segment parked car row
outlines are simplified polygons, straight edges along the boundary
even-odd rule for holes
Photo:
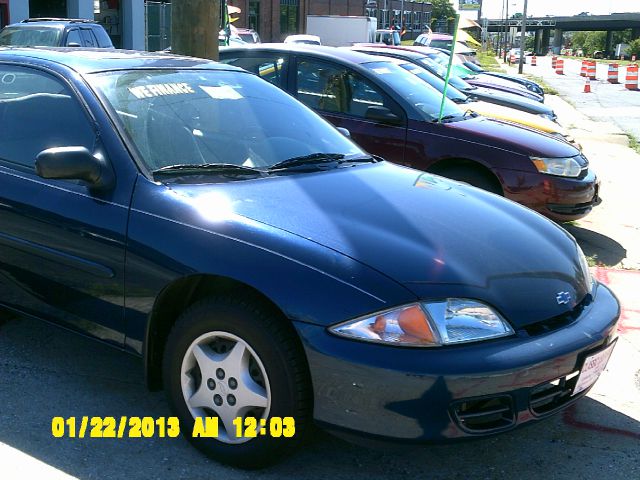
[[[599,200],[597,175],[588,167],[588,161],[578,148],[563,140],[540,132],[479,116],[449,99],[442,100],[442,93],[410,71],[421,67],[402,68],[404,62],[385,57],[376,57],[351,50],[278,44],[262,44],[252,48],[228,48],[221,51],[220,60],[255,73],[287,92],[334,124],[349,131],[352,139],[367,151],[393,162],[463,181],[518,202],[558,221],[575,219],[586,215]],[[437,121],[443,106],[443,122]]]
[[[614,348],[620,307],[612,291],[592,278],[586,258],[573,237],[555,223],[509,198],[560,221],[585,216],[598,199],[598,182],[584,155],[569,142],[527,127],[481,116],[469,109],[465,92],[442,93],[438,77],[416,55],[326,47],[292,43],[221,48],[221,63],[163,53],[67,48],[0,48],[0,302],[0,310],[47,320],[142,357],[149,388],[164,389],[181,433],[197,448],[220,462],[251,469],[272,464],[299,447],[314,423],[345,438],[417,443],[454,440],[504,432],[558,413],[584,396],[597,380]]]

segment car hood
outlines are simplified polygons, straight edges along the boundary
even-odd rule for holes
[[[484,116],[497,119],[520,124],[548,133],[555,134],[567,135],[566,130],[557,123],[542,117],[509,107],[499,105],[482,101],[476,101],[460,105],[462,108],[467,108]]]
[[[554,115],[553,109],[545,104],[523,96],[500,90],[476,86],[478,88],[463,90],[467,96],[474,96],[489,102],[514,107],[535,114]]]
[[[479,82],[494,85],[498,85],[514,89],[515,90],[521,91],[524,93],[534,94],[535,93],[530,91],[523,85],[518,83],[502,77],[499,77],[482,73],[474,73],[472,80]],[[464,80],[469,81],[469,78]]]
[[[517,154],[547,158],[559,158],[574,157],[580,154],[579,150],[567,143],[542,132],[529,128],[498,120],[482,117],[476,117],[444,124],[453,139],[461,139],[495,148],[499,148]],[[422,129],[426,131],[435,127],[430,124],[424,124]]]
[[[517,327],[550,318],[569,310],[588,293],[574,241],[565,231],[536,213],[500,197],[460,183],[385,162],[314,173],[301,173],[255,180],[238,181],[215,185],[170,185],[196,206],[203,209],[203,201],[213,188],[226,196],[234,214],[286,231],[338,252],[372,268],[403,285],[421,298],[463,297],[480,299],[494,306]],[[555,298],[560,292],[567,292],[571,299],[570,303],[560,305]]]

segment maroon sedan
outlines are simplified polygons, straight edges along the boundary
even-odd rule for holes
[[[573,220],[585,216],[598,201],[598,183],[583,154],[571,145],[539,132],[479,116],[462,110],[450,100],[445,100],[442,122],[437,122],[442,99],[440,93],[398,65],[399,61],[336,48],[264,44],[255,47],[239,48],[221,48],[220,61],[247,69],[285,90],[338,127],[346,128],[357,143],[369,152],[391,161],[466,182],[516,201],[558,221]]]

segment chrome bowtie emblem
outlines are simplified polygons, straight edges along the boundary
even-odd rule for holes
[[[556,296],[556,300],[559,305],[567,304],[571,301],[571,296],[569,292],[564,292],[560,291],[562,292],[558,292]]]

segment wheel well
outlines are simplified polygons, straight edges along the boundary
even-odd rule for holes
[[[501,195],[505,195],[504,194],[500,179],[493,171],[484,165],[475,161],[466,159],[445,159],[447,160],[442,160],[430,166],[427,171],[431,173],[444,175],[447,170],[462,169],[466,169],[470,171],[476,172],[492,183],[494,188],[492,191]]]
[[[173,325],[184,310],[201,299],[214,295],[242,295],[260,304],[261,308],[265,308],[282,317],[286,318],[283,312],[266,296],[251,286],[227,277],[202,274],[181,278],[168,285],[157,298],[152,311],[149,315],[144,345],[144,360],[147,385],[150,390],[162,390],[162,380],[161,367],[166,341]]]

